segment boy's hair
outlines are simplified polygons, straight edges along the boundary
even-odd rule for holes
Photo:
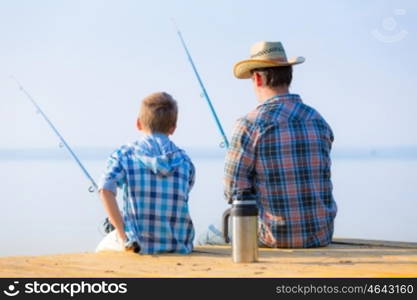
[[[261,73],[265,80],[266,85],[272,88],[280,86],[290,86],[292,79],[292,66],[284,66],[280,67],[260,68],[254,69],[251,71],[252,73],[257,72]]]
[[[150,95],[144,98],[141,104],[139,115],[139,119],[142,125],[148,129],[152,132],[168,133],[172,128],[176,126],[178,112],[177,103],[172,96],[167,93],[163,92],[158,92]]]

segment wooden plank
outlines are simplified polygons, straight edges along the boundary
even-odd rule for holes
[[[0,257],[0,277],[417,277],[417,249],[404,247],[379,246],[379,241],[368,241],[346,240],[342,239],[342,244],[333,244],[327,247],[304,249],[279,249],[259,248],[259,262],[247,264],[236,264],[232,262],[230,246],[202,246],[196,247],[196,251],[189,255],[170,254],[150,255],[140,255],[128,252],[82,253],[36,256]]]
[[[357,239],[339,238],[335,238],[332,240],[332,244],[348,245],[357,246],[379,247],[398,248],[404,248],[417,249],[417,243],[409,242],[388,241],[382,240],[375,240]]]

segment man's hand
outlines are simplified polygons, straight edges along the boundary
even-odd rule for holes
[[[119,210],[115,196],[111,191],[104,189],[99,190],[100,197],[104,205],[105,210],[109,217],[110,221],[116,229],[116,231],[123,244],[127,241],[127,237],[124,231],[124,226],[122,217]]]

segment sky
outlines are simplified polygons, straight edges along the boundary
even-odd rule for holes
[[[305,56],[306,63],[295,66],[291,92],[300,94],[305,103],[317,109],[331,125],[335,134],[335,147],[376,147],[417,145],[417,39],[417,3],[413,1],[266,1],[168,1],[38,0],[0,0],[0,148],[41,148],[56,147],[57,139],[9,76],[16,76],[61,132],[71,146],[78,147],[115,147],[138,138],[135,122],[141,99],[153,92],[166,91],[176,98],[180,109],[178,128],[172,139],[180,146],[200,148],[217,147],[221,139],[207,105],[170,20],[174,18],[181,31],[226,132],[230,136],[235,121],[258,105],[250,81],[233,78],[232,67],[237,61],[248,58],[250,46],[259,41],[282,41],[288,56]]]

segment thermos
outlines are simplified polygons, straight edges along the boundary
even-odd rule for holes
[[[227,209],[223,215],[223,235],[226,243],[229,243],[229,219],[230,217],[232,228],[232,258],[235,263],[243,263],[256,262],[258,259],[258,241],[257,237],[258,225],[258,212],[257,205],[255,200],[234,200],[231,208]]]

